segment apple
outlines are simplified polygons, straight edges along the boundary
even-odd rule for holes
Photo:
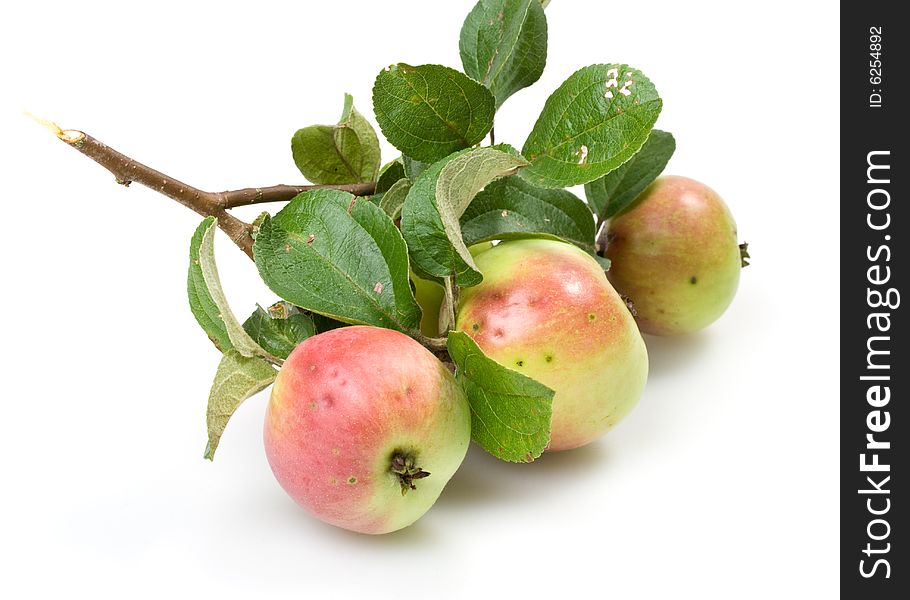
[[[445,293],[443,287],[434,281],[423,279],[411,271],[410,277],[414,287],[415,298],[422,310],[422,317],[420,327],[421,333],[428,337],[437,337],[441,334],[439,330],[439,322],[440,312]],[[481,242],[468,247],[469,252],[475,257],[481,253],[493,247],[492,242]]]
[[[680,176],[665,176],[658,179],[646,189],[629,210],[611,220],[607,230],[605,255],[613,261],[608,277],[617,290],[631,299],[641,331],[657,335],[687,334],[704,328],[719,318],[730,304],[737,290],[742,264],[742,258],[734,219],[725,203],[715,191],[700,182]]]
[[[476,263],[484,277],[480,285],[461,289],[456,328],[471,336],[486,355],[502,365],[531,377],[554,390],[551,438],[548,450],[564,450],[587,444],[611,428],[631,410],[641,395],[647,378],[648,358],[643,340],[626,304],[608,282],[601,266],[583,250],[563,242],[540,239],[505,241],[476,257]]]
[[[415,298],[422,311],[420,330],[423,335],[433,338],[439,336],[439,316],[445,293],[443,287],[434,281],[424,279],[412,272],[409,277],[413,283]]]
[[[266,454],[276,479],[293,499],[322,521],[347,529],[373,535],[405,528],[424,514],[433,505],[465,456],[470,438],[470,412],[466,397],[448,369],[430,352],[406,335],[393,330],[367,326],[351,326],[331,330],[306,339],[294,349],[285,362],[273,386],[265,420],[264,435]]]

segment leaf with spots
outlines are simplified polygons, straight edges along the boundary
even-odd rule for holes
[[[314,125],[298,130],[292,138],[291,148],[294,161],[303,175],[314,184],[344,184],[376,181],[380,165],[380,150],[378,138],[372,126],[354,107],[352,97],[345,93],[344,109],[337,125]]]
[[[547,23],[545,14],[539,0],[479,0],[466,19],[460,33],[460,55],[465,73],[489,88],[495,97],[497,109],[512,94],[535,83],[540,77],[546,64],[547,48]]]
[[[300,194],[273,217],[263,222],[253,248],[256,265],[263,280],[279,297],[299,307],[346,323],[374,325],[409,332],[419,328],[421,313],[410,286],[407,248],[401,234],[389,217],[374,203],[357,199],[351,194],[336,190],[314,190]]]
[[[433,163],[459,150],[473,146],[482,140],[492,127],[496,100],[487,88],[454,69],[438,65],[412,66],[400,63],[382,70],[376,79],[373,91],[373,102],[376,119],[386,138],[405,155],[422,162]]]
[[[585,185],[585,194],[592,209],[601,221],[614,217],[628,208],[645,188],[661,174],[675,151],[676,144],[672,134],[654,129],[640,150],[621,166],[602,177]]]
[[[223,354],[210,391],[206,414],[208,440],[204,454],[205,459],[213,460],[214,454],[229,420],[240,404],[272,383],[277,375],[277,371],[264,360],[257,357],[245,357],[235,350],[229,350]]]
[[[486,356],[470,336],[463,332],[451,332],[448,337],[448,351],[456,366],[456,377],[463,386],[471,408],[472,418],[472,438],[487,451],[500,459],[512,462],[529,462],[539,457],[549,443],[552,411],[553,390],[534,380],[499,364]]]
[[[589,252],[594,253],[594,220],[591,211],[583,201],[567,190],[539,188],[517,176],[511,176],[491,183],[474,198],[461,218],[461,228],[464,242],[469,245],[485,241],[527,238],[546,238],[563,240],[574,244]]]
[[[484,147],[459,152],[433,164],[415,180],[402,206],[401,230],[407,242],[413,265],[418,274],[439,279],[455,275],[457,285],[470,286],[480,283],[482,277],[461,235],[460,218],[476,194],[494,179],[513,174],[527,163],[519,156],[495,147]]]
[[[315,335],[316,331],[312,318],[308,315],[303,313],[296,307],[286,302],[278,302],[266,310],[258,306],[252,315],[243,323],[243,327],[252,338],[270,353],[275,356],[285,359],[298,344],[309,337]]]
[[[191,310],[199,323],[219,349],[224,352],[233,348],[246,357],[258,356],[274,363],[281,361],[261,347],[244,329],[231,310],[222,288],[215,261],[214,250],[214,237],[217,229],[215,217],[207,217],[201,223],[192,237],[190,249],[190,263],[188,277],[188,293]]]
[[[631,158],[645,142],[661,110],[662,102],[653,84],[639,70],[624,64],[598,64],[582,68],[570,76],[549,98],[521,152],[531,163],[522,173],[522,177],[540,187],[559,188],[588,183],[609,173]]]

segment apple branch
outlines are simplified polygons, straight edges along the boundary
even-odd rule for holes
[[[242,206],[265,203],[287,201],[302,192],[321,189],[334,189],[348,192],[356,196],[367,196],[375,193],[376,183],[364,183],[329,185],[303,185],[299,186],[277,185],[264,188],[246,188],[238,190],[222,192],[218,194],[221,198],[222,206],[227,209]]]
[[[204,217],[215,217],[218,225],[238,247],[252,259],[252,248],[251,225],[228,213],[227,209],[248,205],[289,200],[298,194],[309,190],[330,188],[346,191],[356,195],[369,195],[375,192],[375,183],[367,183],[336,185],[305,185],[301,186],[279,185],[261,188],[249,188],[220,192],[207,192],[184,183],[137,161],[108,146],[84,132],[77,130],[63,130],[54,124],[38,120],[54,132],[58,139],[90,158],[113,174],[117,183],[127,186],[136,182],[176,201]]]

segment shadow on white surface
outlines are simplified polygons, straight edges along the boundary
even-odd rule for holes
[[[474,510],[480,505],[521,503],[523,498],[533,498],[535,502],[546,499],[549,491],[557,491],[573,485],[585,486],[584,480],[603,470],[609,461],[606,446],[601,442],[595,442],[584,447],[572,450],[545,454],[531,464],[513,464],[498,460],[473,443],[462,466],[449,483],[437,503],[439,509]]]
[[[269,504],[267,521],[270,527],[285,529],[288,535],[306,545],[313,539],[324,539],[328,543],[368,548],[377,546],[394,547],[399,546],[405,549],[418,546],[431,545],[438,542],[439,536],[425,519],[421,519],[412,525],[396,532],[380,535],[370,535],[354,532],[331,525],[316,518],[282,492],[273,494],[255,496],[258,500]]]
[[[699,364],[712,345],[713,337],[709,329],[689,335],[668,337],[644,335],[649,357],[649,379],[657,379]]]

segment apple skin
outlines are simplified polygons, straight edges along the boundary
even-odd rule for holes
[[[415,298],[422,311],[420,330],[423,335],[433,338],[439,336],[439,316],[445,293],[443,287],[433,281],[424,279],[412,272],[409,277],[413,283]]]
[[[408,336],[393,330],[366,326],[352,326],[331,330],[304,340],[289,356],[275,381],[265,419],[264,436],[266,454],[276,479],[291,497],[313,515],[330,524],[358,532],[373,534],[387,533],[411,525],[431,507],[464,458],[470,439],[470,411],[465,395],[447,368],[431,353]],[[430,476],[410,481],[415,487],[403,493],[401,477],[392,471],[395,455],[406,457]]]
[[[726,204],[714,190],[694,180],[678,176],[665,176],[658,179],[647,188],[629,210],[611,220],[607,232],[606,255],[613,262],[607,276],[617,290],[631,299],[642,331],[650,334],[668,336],[692,333],[709,325],[719,318],[729,306],[737,290],[742,264],[735,221]]]
[[[440,336],[439,325],[440,312],[445,294],[443,287],[435,282],[423,279],[411,271],[410,278],[414,285],[415,298],[422,311],[422,317],[420,327],[421,333],[428,337],[436,337]],[[479,254],[493,247],[492,242],[480,242],[469,247],[468,250],[475,259]]]
[[[648,356],[642,337],[626,305],[609,283],[601,266],[590,256],[575,246],[552,240],[531,239],[504,242],[478,256],[476,262],[484,277],[482,284],[461,290],[456,328],[470,335],[486,355],[500,364],[533,378],[554,390],[551,438],[548,450],[566,450],[587,444],[610,429],[633,408],[641,394],[647,378]]]

